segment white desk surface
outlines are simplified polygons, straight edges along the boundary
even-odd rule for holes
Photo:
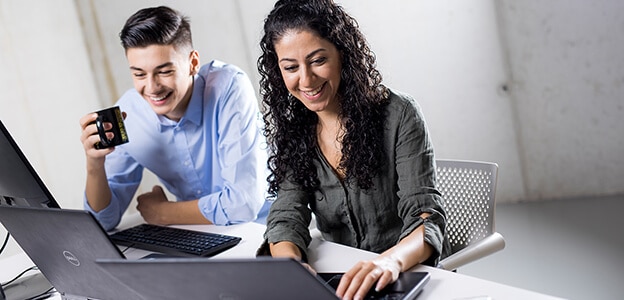
[[[432,277],[418,298],[419,300],[430,299],[466,300],[529,299],[537,300],[542,299],[559,299],[550,296],[457,273],[426,266],[417,266],[413,270],[429,272]],[[310,246],[309,253],[309,263],[319,272],[345,272],[359,260],[373,258],[377,254],[325,241],[315,236]],[[257,223],[248,223],[230,226],[198,225],[174,226],[181,228],[219,233],[242,237],[242,241],[236,246],[213,257],[216,258],[247,258],[254,257],[257,249],[262,241],[265,226]],[[5,282],[15,276],[20,272],[33,265],[27,255],[22,253],[9,257],[0,257],[0,282]],[[124,254],[130,259],[144,256],[147,252],[137,249],[128,249]],[[127,227],[131,223],[124,222]]]

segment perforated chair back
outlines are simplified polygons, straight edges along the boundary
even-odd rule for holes
[[[436,160],[436,166],[438,189],[441,192],[447,214],[447,229],[449,241],[451,245],[451,255],[441,261],[439,266],[448,269],[454,269],[460,265],[467,263],[504,248],[504,240],[500,234],[495,231],[495,199],[498,168],[497,163],[456,160],[441,160]],[[467,250],[461,255],[457,255],[470,246],[476,250]],[[477,249],[485,246],[488,249]],[[451,262],[460,258],[459,262]]]

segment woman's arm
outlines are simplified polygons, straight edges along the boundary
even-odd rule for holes
[[[378,257],[372,260],[361,261],[344,274],[335,293],[342,299],[363,299],[376,281],[375,290],[379,291],[390,283],[395,282],[400,273],[408,270],[416,265],[425,261],[431,256],[434,251],[432,246],[425,242],[424,235],[425,226],[422,224],[414,230],[396,245],[385,251]],[[427,218],[430,214],[422,213],[421,218]]]
[[[316,275],[316,272],[309,264],[302,261],[302,254],[300,250],[294,243],[286,241],[282,241],[284,242],[270,243],[270,249],[272,257],[292,258],[301,262],[302,265],[312,273]]]
[[[286,241],[281,241],[283,242],[271,243],[270,244],[271,257],[280,257],[293,258],[297,260],[301,260],[302,258],[301,252],[297,246],[294,243]]]
[[[433,147],[429,138],[425,121],[416,102],[409,95],[397,94],[390,99],[388,118],[389,138],[396,132],[396,139],[389,144],[394,147],[387,153],[395,153],[394,164],[397,176],[396,183],[398,187],[397,195],[399,199],[397,205],[399,216],[403,221],[403,225],[398,243],[385,251],[375,259],[367,261],[361,261],[344,275],[337,290],[337,295],[346,299],[362,299],[374,284],[377,291],[397,279],[400,273],[408,270],[420,263],[429,263],[437,258],[440,252],[444,229],[444,218],[438,191],[435,188],[435,175]]]

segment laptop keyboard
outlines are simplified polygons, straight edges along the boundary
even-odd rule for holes
[[[212,256],[236,245],[241,241],[240,237],[211,233],[147,224],[143,224],[114,233],[109,237],[117,244],[147,250],[175,256]]]

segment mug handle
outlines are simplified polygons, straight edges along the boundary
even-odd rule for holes
[[[95,123],[97,128],[100,139],[100,143],[102,147],[109,147],[111,140],[109,140],[106,136],[106,132],[104,128],[103,116],[102,115],[98,115],[98,116]]]

